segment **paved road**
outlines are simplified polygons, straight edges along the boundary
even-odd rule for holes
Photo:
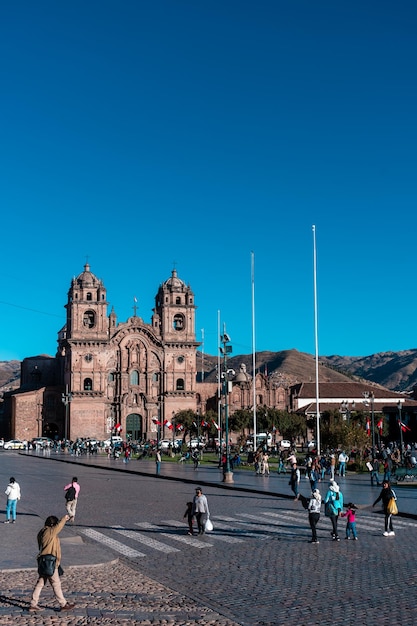
[[[59,457],[46,458],[4,453],[0,455],[0,479],[5,483],[12,472],[25,484],[17,525],[2,525],[3,543],[12,546],[3,556],[9,558],[6,567],[33,567],[35,534],[46,515],[64,513],[62,486],[73,473],[78,475],[82,488],[76,527],[66,527],[63,542],[64,562],[68,568],[63,583],[70,600],[76,599],[79,623],[119,623],[124,614],[132,623],[146,623],[155,607],[152,618],[174,624],[198,623],[258,625],[277,624],[342,624],[348,620],[360,624],[378,622],[394,624],[417,624],[415,601],[414,547],[417,534],[417,520],[412,518],[417,492],[411,488],[399,488],[400,511],[406,506],[409,516],[395,519],[396,537],[382,537],[383,519],[379,513],[368,508],[379,492],[378,488],[370,488],[367,477],[348,476],[342,484],[346,499],[351,499],[361,506],[358,516],[359,541],[331,542],[328,521],[324,516],[319,524],[320,545],[310,545],[306,513],[298,502],[271,494],[289,495],[288,476],[257,477],[244,471],[235,474],[235,484],[230,487],[223,485],[217,468],[195,471],[190,467],[164,464],[159,477],[154,476],[154,464],[131,462],[128,466],[105,458],[70,460],[71,467]],[[203,484],[210,503],[215,531],[201,538],[188,536],[182,516],[197,483]],[[27,600],[33,581],[33,572],[16,572],[8,597]],[[0,604],[0,624],[20,612],[22,620],[28,615],[6,601]],[[168,601],[154,602],[152,581],[157,581]],[[10,585],[10,575],[0,575],[3,589]],[[52,615],[49,608],[37,621]],[[173,613],[172,622],[164,621],[168,613]],[[308,494],[307,480],[302,490]],[[98,621],[81,621],[87,617]],[[333,615],[335,602],[339,608]]]

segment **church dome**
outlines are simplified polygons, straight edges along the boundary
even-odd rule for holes
[[[101,285],[101,281],[90,271],[90,266],[87,262],[84,266],[84,272],[80,273],[78,277],[73,279],[73,284],[77,284],[80,287],[96,287]]]
[[[180,290],[186,288],[185,282],[178,278],[176,269],[172,269],[172,274],[170,278],[164,282],[164,287],[169,289],[172,290]]]

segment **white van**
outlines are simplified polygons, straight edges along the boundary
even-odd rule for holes
[[[259,446],[266,445],[270,449],[273,445],[273,441],[272,436],[270,433],[266,433],[262,432],[257,434],[256,439],[257,444],[256,447],[257,449]],[[254,435],[250,435],[247,440],[246,445],[249,446],[253,446]]]
[[[110,447],[111,445],[116,446],[116,445],[120,446],[122,444],[123,440],[124,439],[120,436],[112,436],[111,438],[103,442],[103,446],[106,447]]]

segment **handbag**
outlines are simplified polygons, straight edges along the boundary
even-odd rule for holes
[[[211,518],[208,518],[205,524],[205,530],[206,532],[210,532],[214,529],[213,524],[210,519]]]
[[[391,497],[388,503],[387,508],[387,512],[392,515],[397,515],[398,513],[398,509],[395,498],[393,497]]]
[[[44,555],[40,555],[38,558],[38,575],[46,577],[52,577],[55,571],[56,565],[56,556],[49,554]]]
[[[335,514],[332,506],[330,502],[326,502],[328,503],[325,503],[325,515],[326,517],[330,517]]]

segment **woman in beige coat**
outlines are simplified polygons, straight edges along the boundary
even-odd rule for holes
[[[60,611],[67,611],[73,609],[76,604],[69,604],[63,596],[59,574],[59,568],[61,561],[61,550],[60,541],[58,535],[64,527],[70,516],[66,515],[59,520],[56,516],[50,516],[46,519],[44,527],[39,532],[37,538],[39,549],[39,556],[44,555],[52,555],[56,557],[56,564],[54,572],[52,576],[47,576],[39,575],[38,580],[33,591],[29,612],[35,612],[43,610],[38,604],[41,592],[45,584],[49,580],[56,598],[60,606]]]

